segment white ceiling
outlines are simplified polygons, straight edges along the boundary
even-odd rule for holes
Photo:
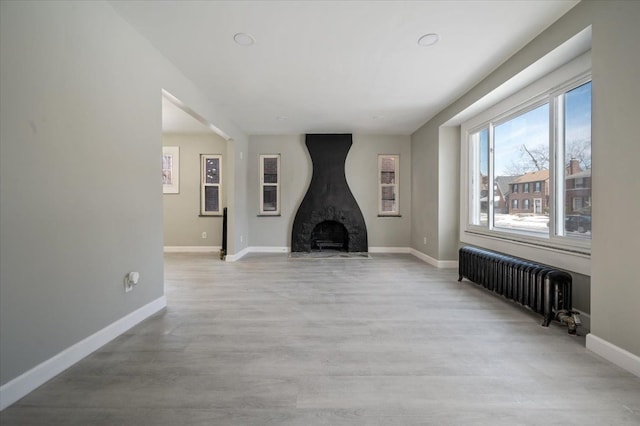
[[[531,1],[500,0],[428,1],[145,1],[111,1],[115,10],[164,54],[242,129],[249,134],[276,134],[333,132],[410,134],[458,97],[462,95],[577,3],[577,0]],[[233,42],[233,35],[240,32],[251,34],[257,42],[252,47],[243,47]],[[423,47],[417,44],[418,37],[427,33],[439,33],[440,41],[435,46]]]

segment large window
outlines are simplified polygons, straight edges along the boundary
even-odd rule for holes
[[[271,155],[260,155],[260,215],[280,215],[280,154],[273,154]]]
[[[583,246],[591,237],[591,82],[585,77],[574,81],[485,122],[468,133],[468,220],[467,230],[476,232],[527,240],[553,240],[569,246]],[[493,194],[488,194],[488,188],[493,188]]]
[[[221,169],[222,157],[219,155],[201,154],[201,206],[200,215],[214,216],[222,214],[221,207],[221,190],[222,178]]]
[[[378,184],[379,215],[384,216],[399,216],[399,155],[379,155],[378,160]]]

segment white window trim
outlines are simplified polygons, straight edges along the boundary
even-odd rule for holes
[[[400,216],[400,208],[399,177],[400,156],[397,154],[380,154],[378,157],[378,168],[377,172],[378,192],[378,216]],[[382,160],[389,157],[393,157],[395,167],[394,171],[395,183],[391,184],[384,184],[381,182]],[[382,187],[395,187],[395,192],[396,210],[392,211],[383,211],[382,206]]]
[[[201,154],[200,167],[200,216],[222,216],[223,185],[223,174],[222,155],[216,154]],[[219,211],[205,211],[205,186],[218,186],[218,203]],[[216,184],[206,183],[206,175],[205,168],[207,159],[218,159],[219,169],[219,182]]]
[[[489,230],[480,226],[470,225],[470,210],[471,192],[468,186],[472,151],[469,147],[470,135],[484,128],[523,113],[539,105],[548,99],[562,92],[591,80],[591,52],[589,51],[491,107],[462,123],[461,128],[461,190],[460,239],[462,243],[473,244],[523,257],[590,276],[590,241],[573,240],[565,237],[554,237],[555,231],[550,219],[550,231],[549,238],[542,238],[526,232],[501,232],[495,229]],[[550,199],[555,196],[556,184],[551,176],[549,184]],[[550,117],[555,117],[555,104],[550,102]],[[556,170],[555,157],[551,155],[550,170]],[[550,132],[556,132],[555,121],[551,121]],[[556,217],[557,213],[551,210],[550,218]],[[490,175],[492,165],[490,160]]]
[[[280,154],[261,154],[259,157],[260,164],[259,165],[259,216],[279,216],[281,212],[281,163]],[[270,158],[277,158],[277,183],[264,183],[264,160]],[[264,187],[267,186],[276,187],[276,197],[277,209],[268,211],[264,210]]]

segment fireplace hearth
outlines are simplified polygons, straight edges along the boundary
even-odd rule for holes
[[[348,252],[368,252],[366,225],[361,211],[348,185],[345,175],[345,161],[352,142],[352,134],[306,134],[306,143],[313,165],[313,173],[310,185],[297,211],[292,230],[291,245],[292,252],[307,252],[329,250]]]

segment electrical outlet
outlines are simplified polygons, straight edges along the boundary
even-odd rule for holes
[[[206,239],[207,237],[207,232],[202,232],[201,237],[202,239]]]
[[[139,283],[140,274],[137,272],[130,272],[125,276],[124,280],[124,284],[125,292],[129,292],[134,289],[132,288]]]
[[[427,238],[425,235],[423,239],[423,244],[426,245],[427,243]]]

